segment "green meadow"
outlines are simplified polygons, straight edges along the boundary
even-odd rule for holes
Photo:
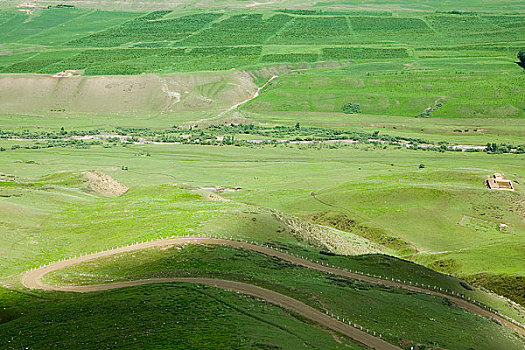
[[[333,349],[351,349],[360,350],[365,348],[342,337],[333,336],[323,330],[291,315],[278,307],[259,302],[253,298],[214,288],[188,284],[171,284],[167,285],[152,285],[109,292],[70,296],[42,296],[38,298],[12,292],[2,291],[0,297],[3,305],[16,305],[16,310],[11,309],[11,314],[0,314],[2,320],[0,342],[4,348],[10,349],[22,346],[32,348],[58,347],[77,348],[102,348],[106,347],[192,349],[213,348],[261,349],[268,348],[322,348],[328,346]]]
[[[342,268],[450,290],[480,302],[524,324],[525,320],[525,213],[523,187],[525,180],[525,71],[516,63],[519,50],[525,50],[525,7],[523,1],[360,1],[350,0],[257,2],[234,0],[207,1],[132,1],[120,2],[77,0],[64,3],[37,3],[37,8],[9,1],[0,4],[0,349],[82,348],[223,349],[367,349],[363,345],[296,314],[253,297],[202,285],[179,283],[149,285],[83,294],[29,290],[20,283],[24,272],[55,261],[140,242],[175,236],[195,235],[249,240]],[[524,338],[496,321],[470,314],[445,298],[325,274],[253,252],[220,246],[189,245],[118,254],[47,274],[46,283],[60,285],[93,284],[161,277],[213,277],[253,284],[288,295],[319,310],[339,315],[383,335],[385,340],[404,349],[523,349]],[[116,198],[93,185],[86,174],[91,171],[106,174],[130,189]],[[497,172],[512,181],[515,191],[488,190],[484,181]]]
[[[522,155],[493,155],[482,153],[449,153],[388,149],[373,149],[366,147],[330,149],[305,146],[251,147],[172,145],[129,145],[110,148],[95,146],[85,149],[60,148],[33,150],[20,149],[3,153],[5,173],[28,179],[57,173],[95,169],[109,174],[132,188],[132,192],[116,200],[131,207],[115,218],[107,200],[63,211],[64,219],[57,217],[43,228],[48,232],[55,232],[65,221],[75,222],[75,237],[90,236],[88,228],[100,225],[99,231],[106,232],[106,240],[95,245],[100,249],[102,244],[131,243],[133,239],[165,237],[177,232],[188,232],[188,221],[198,226],[200,211],[212,216],[218,203],[203,203],[208,209],[197,209],[192,205],[187,210],[192,219],[182,215],[171,218],[169,207],[148,209],[130,221],[135,196],[145,203],[156,200],[156,196],[176,199],[177,190],[172,185],[186,185],[199,188],[216,186],[241,187],[239,191],[221,194],[235,202],[275,209],[318,223],[356,234],[378,243],[398,255],[444,271],[466,277],[486,272],[496,275],[523,275],[523,225],[520,192],[493,192],[484,187],[483,182],[488,174],[500,171],[519,183],[525,178],[519,159]],[[147,185],[169,186],[151,198]],[[66,245],[73,252],[74,245],[83,246],[85,241],[68,238]],[[499,223],[509,223],[509,232],[499,232]],[[130,236],[130,227],[145,227]],[[45,181],[59,181],[61,175],[56,175]],[[51,246],[56,246],[61,237],[57,235]],[[18,202],[25,196],[7,198]],[[233,202],[219,205],[236,207]],[[72,236],[69,229],[64,238]],[[167,215],[161,221],[157,215]],[[108,219],[116,225],[107,225]]]

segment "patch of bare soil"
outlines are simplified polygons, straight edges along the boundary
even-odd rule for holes
[[[242,6],[246,8],[256,7],[264,5],[269,5],[274,3],[276,1],[270,1],[268,2],[253,2],[249,4]]]
[[[88,189],[101,195],[113,197],[118,197],[127,192],[129,188],[119,182],[108,175],[97,171],[89,171],[84,174],[84,180],[88,187]]]
[[[4,113],[46,113],[52,111],[59,111],[69,113],[93,113],[97,114],[128,113],[133,115],[147,113],[178,113],[182,111],[211,111],[224,110],[253,96],[257,88],[250,74],[242,72],[212,72],[185,74],[172,74],[162,75],[148,74],[133,76],[83,76],[81,71],[65,70],[54,75],[32,74],[1,74],[0,79],[0,104]]]
[[[203,197],[207,200],[213,201],[228,202],[229,200],[213,192],[209,192],[207,191],[203,193]]]

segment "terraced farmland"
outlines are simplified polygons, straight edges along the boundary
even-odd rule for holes
[[[375,60],[408,58],[397,49],[390,52],[382,45],[400,46],[418,54],[418,48],[432,44],[432,50],[455,43],[473,44],[469,47],[470,54],[486,55],[486,41],[511,44],[492,47],[493,54],[508,56],[513,55],[507,48],[518,47],[525,30],[520,24],[523,18],[519,16],[504,16],[497,19],[493,16],[469,13],[420,15],[405,13],[394,14],[388,13],[337,12],[338,15],[281,13],[240,14],[228,15],[214,12],[179,16],[172,11],[156,11],[148,13],[115,13],[103,11],[89,11],[66,8],[48,8],[30,16],[11,11],[4,11],[2,15],[9,27],[0,38],[0,43],[4,44],[7,56],[11,56],[15,62],[25,58],[25,51],[45,50],[45,55],[35,55],[26,60],[27,67],[23,69],[17,68],[7,57],[3,57],[2,71],[6,73],[34,72],[39,73],[55,73],[61,69],[83,69],[88,74],[139,74],[143,72],[162,72],[254,68],[265,64],[328,61],[336,59],[360,59]],[[238,55],[221,51],[220,46],[263,45],[265,53],[240,59]],[[217,48],[208,64],[195,57],[190,47],[209,46]],[[99,65],[96,58],[99,52],[92,48],[105,48],[109,62],[104,70],[91,68]],[[322,55],[315,57],[313,53],[345,51],[354,51],[354,54]],[[129,48],[137,52],[128,54],[138,59],[131,61],[127,55],[121,55],[123,48]],[[166,48],[165,54],[157,55],[153,48]],[[169,51],[170,47],[182,47],[184,51]],[[35,44],[45,46],[36,50],[30,46]],[[137,50],[141,47],[151,49],[151,52]],[[360,50],[370,52],[361,55],[355,54]],[[65,41],[66,34],[74,39]],[[272,54],[282,54],[282,56],[267,56]],[[71,62],[71,53],[75,56]],[[292,56],[301,54],[310,56]]]

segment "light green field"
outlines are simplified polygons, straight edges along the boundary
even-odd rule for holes
[[[329,69],[301,72],[278,79],[274,88],[267,89],[266,94],[251,104],[248,110],[261,113],[274,112],[342,112],[342,106],[347,102],[359,103],[363,114],[374,115],[414,117],[438,103],[442,103],[442,107],[432,113],[431,117],[455,117],[494,118],[490,123],[498,125],[501,119],[524,117],[524,74],[504,61],[486,59],[477,62],[470,59],[425,59],[406,62],[360,63],[337,69]]]
[[[525,180],[525,72],[515,63],[518,50],[525,50],[525,3],[517,0],[417,1],[271,1],[223,0],[210,2],[153,0],[124,2],[75,0],[60,5],[40,0],[36,9],[9,0],[0,5],[0,348],[307,349],[365,349],[361,345],[294,314],[251,297],[206,286],[183,284],[152,285],[85,294],[29,291],[20,284],[24,271],[58,260],[129,244],[174,236],[197,235],[252,240],[343,268],[449,289],[479,301],[525,324],[525,213],[523,187]],[[468,313],[444,298],[335,277],[253,253],[219,246],[188,246],[181,249],[150,249],[93,261],[48,275],[49,284],[87,284],[155,277],[208,276],[247,282],[286,294],[321,310],[344,316],[385,335],[384,339],[405,349],[522,349],[524,339],[498,323]],[[88,189],[84,173],[95,169],[131,188],[119,198],[107,197]],[[515,192],[489,190],[483,183],[493,173],[502,173],[515,184]],[[489,150],[454,151],[452,145],[487,146]],[[106,134],[113,137],[90,140],[87,136]],[[73,77],[52,76],[73,69]]]

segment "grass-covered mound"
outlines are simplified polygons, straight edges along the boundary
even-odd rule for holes
[[[384,339],[397,344],[401,343],[405,346],[435,346],[458,349],[497,349],[520,347],[521,341],[510,334],[508,329],[457,308],[454,304],[442,298],[333,276],[304,268],[256,253],[222,246],[192,246],[165,247],[127,253],[97,260],[55,272],[45,277],[47,284],[73,285],[111,282],[123,280],[192,276],[209,277],[240,281],[254,284],[283,293],[300,300],[322,311],[337,315],[384,335]],[[447,279],[413,264],[404,264],[400,261],[389,262],[388,258],[350,258],[349,263],[356,262],[361,266],[379,265],[383,267],[397,265],[397,270],[407,271],[406,276],[413,270],[415,275],[433,277],[435,282]],[[484,335],[492,334],[482,339],[477,337],[481,328]],[[346,257],[339,257],[339,262],[344,264]]]

